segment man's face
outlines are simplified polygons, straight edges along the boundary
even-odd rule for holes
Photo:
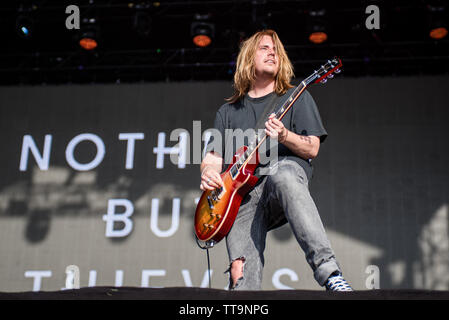
[[[255,55],[255,69],[257,77],[264,76],[262,77],[270,76],[274,78],[278,72],[279,64],[277,52],[277,48],[275,48],[272,38],[268,35],[264,35],[260,41]]]

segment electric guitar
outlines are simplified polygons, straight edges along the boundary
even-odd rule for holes
[[[223,182],[223,186],[212,190],[207,190],[203,192],[197,205],[194,221],[195,232],[197,239],[204,242],[210,247],[224,238],[230,230],[237,215],[241,202],[246,194],[253,188],[258,180],[253,174],[259,163],[258,150],[260,146],[267,137],[266,133],[263,137],[258,137],[248,146],[243,146],[239,148],[233,157],[233,161],[221,175]],[[318,82],[325,83],[329,79],[334,77],[334,73],[339,73],[342,66],[341,60],[335,57],[322,66],[299,84],[290,96],[279,109],[276,113],[276,118],[281,120],[290,109],[306,88],[313,84]]]

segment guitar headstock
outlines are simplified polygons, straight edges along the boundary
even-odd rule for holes
[[[334,77],[334,73],[337,74],[341,72],[340,68],[342,67],[342,63],[340,59],[336,57],[332,58],[334,59],[329,60],[310,76],[306,79],[306,84],[322,82],[320,83],[326,83],[328,79],[332,79]]]

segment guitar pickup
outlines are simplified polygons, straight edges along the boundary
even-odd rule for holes
[[[220,200],[223,195],[226,191],[227,190],[223,187],[219,187],[221,188],[216,189],[217,195],[216,194],[217,200]]]
[[[233,180],[235,179],[239,172],[238,167],[234,164],[231,168],[230,170],[231,176]]]
[[[207,200],[209,205],[210,210],[211,209],[215,208],[214,207],[213,203],[209,196],[207,196]]]

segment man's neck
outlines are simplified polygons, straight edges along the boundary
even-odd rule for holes
[[[269,79],[262,79],[256,80],[254,84],[248,92],[248,95],[252,98],[256,98],[264,96],[274,91],[275,85],[275,80],[271,78]]]

